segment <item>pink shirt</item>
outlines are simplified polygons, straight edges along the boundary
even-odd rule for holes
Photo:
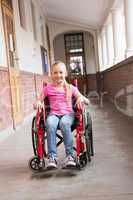
[[[44,91],[44,95],[48,97],[49,98],[50,106],[50,112],[53,114],[60,115],[69,114],[73,112],[72,105],[73,104],[68,103],[66,97],[65,91],[59,91],[54,85],[50,84],[50,85],[45,86],[43,90]],[[72,85],[71,86],[72,92],[72,96],[76,96],[76,95],[78,91],[78,89]]]

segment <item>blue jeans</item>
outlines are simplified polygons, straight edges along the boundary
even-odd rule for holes
[[[47,119],[46,120],[46,127],[47,135],[48,153],[49,157],[56,158],[57,156],[56,139],[56,134],[58,126],[62,133],[64,141],[65,149],[66,156],[70,155],[73,156],[73,137],[71,129],[72,124],[73,124],[74,119],[74,115],[72,112],[71,114],[67,114],[62,116],[58,116],[53,114],[48,115]]]

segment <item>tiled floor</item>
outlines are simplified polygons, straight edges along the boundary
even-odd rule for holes
[[[118,112],[111,105],[107,104],[102,110],[95,105],[90,108],[92,116],[93,124],[94,145],[95,149],[95,155],[91,163],[88,164],[84,170],[76,172],[68,172],[59,170],[50,174],[41,173],[43,174],[33,174],[28,167],[28,162],[32,154],[31,135],[30,131],[31,127],[31,121],[22,125],[13,135],[13,133],[5,140],[0,143],[0,200],[40,200],[38,199],[47,200],[82,200],[86,199],[91,200],[133,200],[133,125],[130,120],[123,116]],[[61,154],[63,146],[59,149],[59,154]]]

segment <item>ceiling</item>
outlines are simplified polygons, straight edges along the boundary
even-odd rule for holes
[[[101,26],[104,22],[109,12],[109,9],[112,7],[114,0],[41,0],[41,3],[45,11],[46,15],[48,18],[52,18],[56,20],[64,21],[81,24],[86,25],[93,28],[97,28]]]

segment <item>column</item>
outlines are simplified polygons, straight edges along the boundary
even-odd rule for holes
[[[107,49],[106,42],[105,31],[105,27],[102,32],[101,38],[102,38],[101,42],[102,46],[102,54],[103,66],[103,70],[105,70],[107,65]]]
[[[106,48],[107,62],[107,68],[109,66],[110,62],[110,40],[109,29],[109,25],[105,25],[105,36]]]
[[[98,39],[98,55],[99,61],[100,71],[101,69],[103,64],[102,51],[101,37],[100,33],[99,32],[97,37]]]
[[[101,58],[102,62],[102,67],[101,65],[103,71],[105,63],[104,52],[104,43],[103,34],[101,34],[101,50],[102,60]]]
[[[124,8],[125,20],[126,36],[126,46],[127,44],[126,53],[126,57],[132,56],[133,54],[133,20],[132,22],[133,18],[133,0],[124,0]]]
[[[105,26],[106,41],[106,45],[107,49],[106,47],[107,51],[107,66],[111,66],[113,64],[114,54],[113,41],[112,28],[111,24],[109,24]]]
[[[120,51],[121,53],[120,45],[121,41],[120,32],[120,10],[118,9],[111,9],[112,17],[112,22],[113,38],[114,54],[114,64],[119,63],[117,62],[121,61],[121,57],[120,53],[121,55]]]
[[[109,53],[109,30],[108,25],[105,25],[104,27],[105,31],[105,35],[106,49],[106,57],[107,55],[106,61],[107,67],[109,64],[109,58],[110,60]]]

